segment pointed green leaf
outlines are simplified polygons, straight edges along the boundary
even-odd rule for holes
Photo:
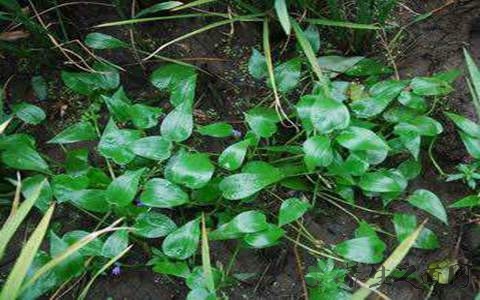
[[[171,155],[172,145],[170,141],[160,136],[151,136],[142,138],[135,141],[130,145],[130,149],[137,155],[150,159],[154,160],[161,161],[168,159]]]
[[[277,130],[276,123],[280,121],[278,116],[275,110],[263,107],[258,107],[251,109],[245,113],[245,120],[249,126],[256,135],[260,137],[267,138],[272,136]]]
[[[130,114],[130,110],[131,102],[124,90],[121,86],[113,95],[109,97],[104,95],[101,96],[107,107],[109,111],[117,122],[125,122],[129,121],[131,117]]]
[[[238,169],[242,165],[246,155],[248,148],[250,144],[250,140],[244,140],[231,145],[224,150],[219,157],[218,160],[219,165],[224,168],[231,171]]]
[[[275,0],[274,5],[277,16],[284,31],[287,35],[290,35],[291,30],[290,17],[289,17],[287,5],[286,0]]]
[[[178,228],[176,225],[170,218],[163,214],[150,211],[142,214],[138,215],[133,226],[135,234],[148,238],[156,238],[166,236]]]
[[[108,237],[104,244],[102,248],[102,255],[109,258],[114,257],[123,251],[128,247],[128,231],[126,230],[117,230]]]
[[[296,220],[303,216],[310,208],[310,204],[297,198],[289,198],[283,202],[280,208],[278,220],[278,226],[283,226]]]
[[[78,142],[83,141],[89,141],[97,139],[97,134],[93,125],[89,122],[80,122],[72,125],[68,127],[58,134],[55,137],[48,141],[48,143],[52,143],[63,144]]]
[[[266,230],[258,232],[245,234],[244,240],[247,245],[253,248],[257,248],[258,249],[270,247],[277,244],[284,235],[284,230],[277,226],[272,224],[268,224],[268,228]]]
[[[85,44],[89,47],[93,49],[109,49],[124,48],[128,45],[127,44],[120,40],[116,38],[109,35],[98,32],[94,32],[89,34],[85,37]]]
[[[141,134],[139,131],[123,129],[119,129],[112,119],[110,120],[107,125],[101,137],[98,147],[99,152],[105,157],[111,159],[118,164],[126,164],[132,161],[135,157],[135,153],[131,149],[130,145],[139,139]]]
[[[275,67],[274,71],[274,75],[278,91],[281,93],[286,93],[290,91],[296,87],[299,83],[301,74],[301,61],[298,57],[290,60]]]
[[[31,124],[36,125],[42,122],[46,117],[45,113],[40,107],[30,104],[23,102],[12,106],[12,109],[15,115],[24,122],[28,124]]]
[[[201,135],[214,137],[221,138],[227,137],[232,135],[233,133],[233,128],[230,124],[223,122],[217,122],[219,123],[214,123],[204,126],[198,126],[197,130]]]
[[[303,150],[305,154],[304,159],[306,165],[309,170],[313,170],[318,166],[328,166],[333,160],[333,151],[330,140],[327,136],[313,136],[306,140],[303,144]]]
[[[366,236],[348,240],[341,243],[335,246],[335,251],[346,259],[357,262],[369,264],[373,264],[380,263],[383,259],[383,254],[386,248],[385,243],[376,236]]]
[[[416,77],[411,81],[410,85],[412,88],[414,93],[421,96],[437,96],[444,95],[448,94],[454,90],[449,83],[438,78],[432,77]]]
[[[374,172],[366,173],[359,180],[358,184],[364,191],[380,193],[385,193],[400,192],[404,191],[407,185],[407,181],[400,172],[396,171],[388,170],[382,170]]]
[[[183,260],[188,258],[195,254],[198,247],[200,235],[200,226],[199,228],[200,219],[196,219],[187,223],[168,235],[163,242],[162,247],[163,252],[168,256],[172,258]]]
[[[166,116],[161,125],[161,134],[166,138],[172,141],[180,142],[186,140],[191,135],[193,128],[193,119],[191,103],[185,102],[175,108]]]
[[[131,119],[135,127],[142,129],[146,129],[154,127],[158,124],[159,118],[162,114],[162,108],[152,107],[147,105],[139,104],[135,104],[130,106],[128,111]]]
[[[480,197],[477,195],[469,195],[469,196],[462,198],[458,200],[449,206],[451,208],[470,208],[478,206],[480,206]]]
[[[189,201],[188,193],[187,195],[181,188],[165,179],[157,178],[153,178],[148,181],[144,186],[144,190],[140,197],[141,202],[148,206],[154,207],[165,208],[171,208],[176,206],[183,205]]]
[[[256,79],[261,79],[265,77],[268,73],[266,60],[264,56],[257,50],[254,47],[252,50],[252,54],[249,60],[248,65],[248,70],[250,75]]]
[[[121,176],[114,179],[109,185],[106,191],[107,201],[112,204],[122,207],[126,206],[132,202],[137,192],[140,179],[146,168],[144,168],[134,171],[127,171]]]
[[[192,189],[197,189],[206,185],[210,180],[214,172],[214,167],[207,155],[202,153],[191,153],[181,152],[170,159],[165,169],[165,177],[172,182],[183,185]]]
[[[433,193],[427,190],[423,189],[418,189],[411,195],[406,200],[412,205],[427,212],[433,216],[437,218],[447,225],[448,225],[447,215],[444,207],[442,203],[438,197]]]

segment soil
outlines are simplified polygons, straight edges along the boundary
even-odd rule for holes
[[[247,74],[245,67],[252,47],[261,43],[261,23],[240,23],[232,27],[226,26],[197,35],[167,48],[163,55],[175,58],[191,59],[202,71],[197,91],[196,123],[208,123],[218,120],[228,121],[241,131],[242,110],[258,102],[268,94],[268,90],[254,82]],[[402,76],[427,75],[454,68],[464,69],[462,48],[470,49],[476,60],[480,60],[480,1],[456,1],[431,17],[408,28],[400,49],[403,55],[397,62]],[[231,299],[300,299],[304,298],[301,278],[307,267],[316,263],[307,253],[299,249],[299,255],[303,261],[303,270],[299,271],[291,242],[284,243],[271,249],[259,251],[241,249],[231,273],[254,273],[254,277],[222,290]],[[6,57],[0,64],[1,70],[0,79],[3,83],[11,74],[15,74],[9,85],[7,100],[22,98],[35,102],[27,83],[32,74],[40,72],[49,79],[53,97],[47,102],[37,102],[51,117],[48,127],[34,130],[40,141],[47,139],[71,122],[85,109],[84,99],[72,99],[59,85],[59,70],[66,66],[60,65],[53,69],[50,63],[42,63],[34,70],[17,68],[20,62],[14,58]],[[480,229],[469,222],[467,213],[449,210],[450,226],[445,226],[434,220],[429,220],[429,228],[438,233],[441,245],[437,251],[411,250],[404,263],[415,266],[418,274],[424,273],[429,263],[451,257],[463,263],[479,263]],[[188,289],[181,281],[159,275],[147,269],[124,268],[119,276],[101,276],[91,290],[89,299],[184,299]],[[130,97],[164,105],[168,98],[154,89],[148,82],[148,75],[159,65],[158,60],[140,64],[136,53],[132,51],[105,51],[101,55],[113,62],[126,67],[128,71],[121,74],[121,80]],[[318,210],[306,216],[305,224],[313,235],[330,245],[351,237],[357,225],[350,217],[327,203],[320,203]],[[205,20],[187,19],[142,24],[135,27],[134,36],[138,46],[150,52],[159,45],[205,24]],[[114,8],[90,5],[65,7],[62,11],[65,22],[75,24],[70,37],[82,39],[94,26],[104,22],[121,19]],[[434,154],[443,169],[451,171],[454,166],[465,159],[466,154],[452,124],[439,113],[445,132],[435,145]],[[439,178],[428,158],[424,158],[426,167],[421,177],[410,184],[410,189],[423,188],[435,191],[446,204],[470,193],[461,183],[445,184],[443,179]],[[477,291],[478,277],[473,271],[465,288],[459,278],[452,285],[435,286],[430,299],[472,299]],[[441,101],[441,108],[459,112],[476,119],[465,82],[462,78],[456,82],[456,92]],[[382,286],[381,290],[392,299],[422,299],[429,294],[429,285],[419,287],[420,283],[398,282]],[[226,267],[235,251],[237,244],[221,242],[211,244],[213,264]],[[417,0],[405,4],[418,13],[425,13],[444,5],[444,1],[436,0],[423,1]],[[391,232],[393,228],[390,219],[369,214],[358,213],[362,218]],[[112,27],[101,31],[126,40],[130,39],[128,27]],[[145,263],[149,258],[139,249],[135,249],[127,259],[128,264]],[[205,149],[217,152],[226,147],[229,143],[212,140]],[[62,160],[64,154],[54,147],[42,149],[55,159]],[[400,202],[392,206],[391,211],[414,211]],[[57,220],[74,218],[70,212],[61,212],[56,215]],[[281,44],[273,33],[272,40],[276,49]],[[384,237],[391,248],[396,240]],[[420,220],[426,218],[425,214],[415,211]],[[362,274],[359,278],[366,280],[369,269]],[[18,250],[21,243],[17,243],[13,254]],[[399,14],[402,21],[403,9]],[[73,298],[71,293],[65,299]]]

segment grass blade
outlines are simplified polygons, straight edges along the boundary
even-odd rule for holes
[[[208,240],[208,236],[205,223],[205,217],[203,213],[202,216],[202,244],[201,251],[202,261],[202,265],[206,282],[207,287],[210,292],[214,293],[215,291],[215,285],[212,270],[210,258],[210,253]]]
[[[0,259],[2,258],[9,241],[32,208],[37,200],[46,181],[43,181],[32,194],[31,197],[27,198],[19,207],[14,214],[9,217],[2,227],[0,231]]]
[[[304,33],[297,22],[293,19],[291,19],[292,26],[298,41],[313,71],[318,79],[321,83],[324,88],[327,88],[328,84],[328,79],[325,77],[317,60],[315,53],[312,48]]]
[[[194,7],[209,3],[217,1],[218,0],[197,0],[174,8],[170,11],[175,11],[182,10],[188,8]]]
[[[287,35],[290,35],[291,29],[290,19],[289,16],[287,7],[286,0],[275,0],[274,6],[275,8],[276,13],[278,17],[282,27]]]
[[[305,19],[305,21],[309,23],[324,26],[336,27],[340,27],[354,29],[376,30],[378,30],[382,28],[378,26],[373,24],[364,24],[349,22],[342,21],[338,21],[326,19],[310,18]]]
[[[9,275],[0,295],[0,300],[5,300],[16,299],[20,292],[20,287],[35,256],[39,248],[48,229],[48,226],[54,210],[54,204],[52,204],[45,214],[35,230],[32,234],[23,248],[12,270]]]
[[[21,289],[21,293],[30,286],[44,274],[51,270],[66,259],[75,252],[87,245],[90,242],[99,236],[108,232],[125,229],[131,229],[128,227],[113,227],[123,220],[121,218],[113,223],[109,226],[101,230],[96,231],[89,234],[66,249],[63,253],[58,256],[54,258],[44,265],[39,269],[33,275],[26,283],[22,285]]]
[[[0,134],[3,134],[6,129],[11,121],[12,119],[13,118],[9,118],[9,119],[5,121],[1,124],[0,125]]]
[[[216,14],[218,13],[212,14],[196,13],[194,14],[173,15],[167,16],[152,17],[144,18],[136,18],[118,21],[103,23],[99,25],[94,26],[94,28],[99,28],[117,26],[121,26],[142,23],[158,21],[171,20],[191,18],[202,17],[208,17],[221,16],[227,18],[229,16],[225,14]]]
[[[103,267],[99,269],[86,285],[77,299],[80,300],[84,300],[87,295],[89,290],[96,279],[99,275],[100,275],[106,270],[114,263],[118,260],[130,250],[133,246],[134,245],[131,245],[114,257],[109,260]]]
[[[480,107],[480,105],[478,102],[480,98],[480,71],[475,63],[473,59],[466,49],[464,47],[464,54],[466,62],[470,77],[471,80],[468,83],[469,88],[472,95],[472,98],[477,109],[477,117],[480,118],[480,112],[478,111],[478,107]]]
[[[149,60],[157,54],[162,50],[167,47],[178,42],[193,36],[215,28],[225,25],[240,21],[246,22],[251,21],[260,21],[262,20],[257,18],[263,14],[259,15],[253,15],[241,16],[233,18],[212,23],[198,29],[176,38],[162,45],[158,48],[152,53],[142,60],[144,61]]]
[[[358,290],[352,295],[352,300],[362,300],[367,298],[372,291],[370,288],[366,288],[374,285],[380,287],[379,283],[391,274],[394,270],[401,262],[413,246],[415,242],[422,230],[427,220],[425,220],[419,227],[406,238],[400,244],[386,260],[382,264],[378,270],[373,277],[368,280],[365,284],[366,287],[362,287]]]

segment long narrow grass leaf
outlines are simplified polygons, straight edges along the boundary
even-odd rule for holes
[[[362,24],[350,22],[340,21],[331,20],[327,19],[309,18],[304,21],[313,24],[325,26],[340,27],[354,29],[378,30],[382,28],[377,25],[371,24]]]
[[[362,300],[367,298],[371,294],[372,290],[366,287],[379,287],[382,281],[392,273],[405,257],[409,251],[413,246],[416,240],[420,234],[427,220],[425,220],[419,227],[400,243],[390,256],[386,259],[378,269],[374,276],[366,282],[365,286],[356,291],[352,296],[352,300]]]
[[[122,26],[141,23],[170,20],[182,19],[202,17],[223,17],[227,18],[230,17],[226,14],[220,14],[216,13],[214,14],[197,13],[193,14],[174,15],[154,17],[142,18],[137,18],[111,22],[104,23],[94,26],[94,28],[110,27],[115,26]]]
[[[211,293],[215,292],[215,285],[213,275],[210,258],[210,253],[208,240],[208,236],[205,223],[205,217],[202,213],[202,245],[201,249],[202,263],[203,270],[207,287]]]
[[[131,229],[128,227],[113,227],[123,219],[120,219],[115,222],[109,226],[101,230],[96,231],[89,234],[84,237],[80,240],[70,246],[62,253],[56,257],[51,260],[36,271],[30,279],[22,286],[21,291],[22,292],[26,290],[29,287],[45,273],[51,270],[62,262],[66,259],[71,255],[82,248],[95,239],[99,236],[108,232],[126,229]]]
[[[181,10],[198,6],[213,2],[218,1],[216,0],[195,0],[183,5],[174,8],[170,11],[176,11]]]
[[[30,197],[27,198],[19,207],[14,215],[10,216],[2,227],[0,231],[0,259],[2,258],[5,250],[11,238],[14,234],[20,225],[26,217],[37,200],[46,181],[43,181],[35,190]]]
[[[16,299],[20,292],[20,287],[37,252],[48,229],[48,226],[54,210],[54,204],[52,204],[45,214],[35,230],[31,235],[27,242],[24,246],[14,266],[9,275],[0,295],[0,300],[5,300]]]
[[[98,276],[99,276],[104,272],[113,264],[122,257],[131,249],[133,245],[131,245],[117,255],[109,260],[106,264],[95,273],[90,280],[86,285],[77,299],[82,300],[87,296],[89,290]]]
[[[13,118],[9,118],[9,119],[5,121],[1,124],[0,125],[0,134],[3,134],[6,129],[10,123],[12,119]]]
[[[275,0],[274,6],[275,8],[276,13],[282,27],[287,35],[290,35],[291,29],[290,19],[289,16],[287,7],[286,0]]]
[[[312,47],[305,35],[305,34],[297,22],[293,19],[291,19],[292,27],[293,28],[298,41],[313,71],[318,79],[321,83],[324,88],[327,88],[328,82],[322,71]]]
[[[466,49],[464,49],[464,54],[467,66],[469,72],[470,78],[469,86],[475,106],[480,106],[478,102],[480,99],[480,71],[475,63],[473,59]],[[478,118],[479,117],[480,119],[480,115],[477,109]]]
[[[258,19],[259,15],[248,15],[246,16],[242,16],[220,21],[213,23],[207,25],[198,29],[183,35],[172,40],[162,45],[158,48],[152,53],[150,55],[143,59],[145,61],[150,59],[165,48],[171,45],[188,38],[215,28],[236,22],[241,21],[245,22],[252,21],[260,21],[263,19]]]

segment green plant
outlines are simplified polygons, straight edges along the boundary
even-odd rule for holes
[[[150,76],[150,83],[169,98],[164,110],[157,102],[146,103],[133,98],[121,85],[119,67],[102,58],[102,51],[120,51],[131,47],[127,42],[100,32],[88,33],[84,42],[95,55],[95,62],[88,71],[68,70],[61,71],[61,80],[69,90],[82,96],[86,108],[78,119],[52,137],[46,144],[64,150],[66,159],[58,162],[42,153],[33,136],[22,131],[24,125],[33,126],[46,121],[46,114],[40,107],[24,102],[14,104],[10,113],[4,113],[0,144],[0,158],[10,178],[16,170],[27,176],[16,188],[27,200],[18,208],[17,217],[6,222],[0,238],[8,241],[34,205],[46,220],[20,256],[22,264],[14,268],[2,291],[5,299],[17,296],[30,299],[52,292],[88,273],[92,274],[77,297],[84,299],[97,278],[112,268],[115,275],[123,268],[122,258],[129,255],[134,243],[152,256],[148,264],[158,274],[182,278],[190,290],[187,299],[216,299],[238,276],[232,268],[238,251],[279,246],[291,242],[319,260],[317,268],[311,269],[305,278],[318,282],[310,288],[311,298],[350,297],[344,288],[346,262],[382,265],[393,270],[412,247],[430,251],[440,246],[435,232],[417,223],[416,215],[397,211],[392,202],[401,201],[432,216],[432,221],[448,225],[448,216],[442,201],[433,192],[420,188],[407,194],[407,184],[422,172],[423,145],[431,145],[444,129],[432,116],[437,101],[451,92],[456,73],[449,72],[408,79],[390,79],[392,70],[376,60],[360,56],[348,57],[324,54],[317,25],[344,28],[347,36],[354,30],[375,30],[384,25],[395,2],[366,1],[358,7],[357,23],[346,22],[343,8],[328,0],[333,20],[307,18],[308,28],[287,11],[294,5],[306,7],[312,15],[311,1],[275,1],[262,13],[245,0],[237,3],[253,11],[247,16],[203,13],[145,18],[152,14],[165,11],[173,12],[212,2],[203,0],[182,5],[174,1],[162,2],[141,11],[131,20],[103,24],[97,28],[176,18],[217,17],[221,20],[171,40],[152,53],[140,52],[151,58],[170,45],[211,29],[237,22],[263,22],[262,48],[253,49],[248,64],[249,76],[271,91],[266,98],[243,112],[245,122],[233,125],[221,119],[209,124],[196,124],[194,112],[199,71],[195,66],[159,56],[164,62]],[[331,245],[317,239],[303,224],[303,214],[317,211],[320,202],[337,207],[359,225],[350,238]],[[49,252],[38,250],[52,212],[53,205],[70,208],[93,222],[92,226],[63,233],[52,225],[49,235]],[[291,47],[287,61],[272,48],[270,30],[276,17],[286,33],[295,35],[297,47]],[[209,244],[234,239],[238,247],[227,268],[213,262]],[[448,114],[463,131],[469,152],[476,153],[479,126],[459,115]],[[391,217],[394,233],[363,220],[358,211]],[[224,147],[221,151],[201,151],[213,139],[222,139]],[[480,92],[480,74],[469,62],[473,85]],[[449,178],[475,179],[475,170],[465,167],[461,174]],[[36,95],[45,95],[44,82],[38,78],[33,81]],[[398,246],[386,260],[387,239],[396,239]],[[361,288],[355,295],[364,299],[371,292]],[[375,274],[367,283],[380,284],[379,275]],[[83,141],[92,144],[91,148],[77,148]],[[463,201],[478,201],[478,195]],[[162,242],[154,249],[151,241]]]
[[[457,126],[460,137],[469,155],[474,161],[469,164],[460,164],[456,167],[461,173],[450,174],[447,178],[447,181],[463,179],[471,189],[476,189],[476,181],[479,177],[477,171],[478,159],[480,159],[480,126],[476,123],[465,117],[454,113],[446,113],[447,117]],[[473,103],[477,113],[477,118],[480,118],[480,106],[479,102],[480,88],[480,72],[474,61],[468,52],[464,49],[464,54],[470,78],[467,78],[467,83],[469,88]],[[480,198],[478,194],[474,194],[461,199],[460,199],[451,205],[452,208],[458,208],[475,207],[480,205]]]

